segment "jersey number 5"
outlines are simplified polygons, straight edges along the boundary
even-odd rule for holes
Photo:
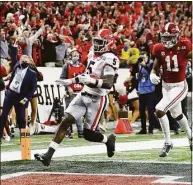
[[[87,68],[86,72],[87,74],[91,74],[92,72],[92,66],[96,63],[94,61],[90,61],[90,62]]]
[[[167,71],[179,72],[177,71],[179,71],[178,62],[177,55],[173,55],[172,58],[169,57],[171,56],[166,56],[165,60],[166,62],[167,67]],[[173,61],[173,66],[171,69],[171,60]]]

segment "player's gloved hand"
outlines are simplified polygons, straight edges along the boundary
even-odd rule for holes
[[[79,76],[78,76],[80,83],[82,83],[86,85],[89,84],[95,84],[96,83],[96,79],[95,79],[89,76],[91,75],[87,74],[84,74]]]
[[[150,75],[150,79],[153,85],[154,84],[156,85],[160,83],[160,77],[158,77],[155,73],[151,73]]]
[[[72,84],[73,82],[73,80],[71,79],[59,79],[55,81],[57,85],[61,85],[68,86]]]
[[[20,104],[25,105],[28,100],[27,98],[23,98],[20,102]]]

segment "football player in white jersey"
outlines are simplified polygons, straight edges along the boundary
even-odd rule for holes
[[[51,143],[50,144],[47,152],[43,154],[34,154],[35,159],[42,162],[44,166],[49,166],[52,157],[55,151],[63,139],[65,135],[68,128],[79,118],[85,115],[84,134],[84,138],[89,141],[94,142],[98,142],[105,143],[107,149],[107,153],[108,157],[113,157],[115,150],[115,136],[112,134],[108,137],[99,132],[98,133],[98,129],[100,118],[108,103],[107,95],[115,82],[115,77],[117,73],[119,66],[119,60],[115,54],[111,50],[113,46],[115,41],[112,34],[110,30],[106,29],[100,29],[97,33],[93,40],[93,45],[91,50],[88,56],[88,63],[87,68],[85,73],[74,78],[61,80],[62,79],[57,80],[55,83],[67,86],[73,83],[80,83],[84,84],[84,88],[72,101],[66,110],[63,120],[60,124]]]

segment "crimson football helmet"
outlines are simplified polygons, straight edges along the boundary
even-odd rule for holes
[[[110,51],[113,46],[115,42],[112,32],[108,29],[102,29],[97,32],[95,37],[93,37],[92,41],[94,49],[94,52],[98,53],[102,53],[108,51]]]
[[[173,23],[170,22],[165,25],[160,33],[161,41],[166,48],[171,48],[176,45],[179,39],[180,33],[179,27]]]

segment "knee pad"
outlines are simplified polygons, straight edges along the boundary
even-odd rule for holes
[[[88,129],[84,129],[84,139],[89,141],[96,142],[102,142],[103,138],[103,135],[101,133],[93,131]]]
[[[175,121],[179,121],[183,118],[183,114],[180,114],[180,115],[173,119],[177,120]]]

